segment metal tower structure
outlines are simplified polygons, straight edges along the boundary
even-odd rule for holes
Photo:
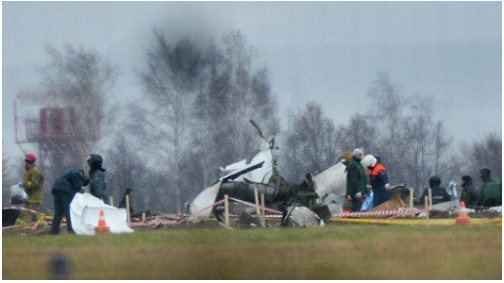
[[[18,94],[14,103],[15,137],[15,142],[26,155],[27,151],[22,147],[29,144],[35,147],[37,151],[38,166],[42,169],[48,169],[58,167],[68,167],[75,163],[74,156],[77,149],[72,141],[85,138],[95,140],[99,138],[99,133],[91,135],[83,136],[82,126],[77,119],[77,112],[79,111],[72,107],[58,105],[52,101],[45,90],[24,90]],[[21,112],[18,108],[23,108]],[[99,125],[95,128],[99,129]]]

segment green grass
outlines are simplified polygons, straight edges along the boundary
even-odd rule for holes
[[[63,253],[73,267],[69,279],[282,279],[502,279],[502,225],[443,226],[363,225],[342,225],[332,224],[321,228],[281,228],[228,230],[223,228],[138,230],[131,234],[87,236],[70,235],[48,236],[2,237],[2,279],[50,279],[49,262],[53,256]]]

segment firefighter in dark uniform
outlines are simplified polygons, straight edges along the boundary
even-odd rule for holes
[[[69,171],[55,181],[52,187],[52,193],[54,197],[54,207],[55,213],[51,229],[51,234],[59,234],[60,229],[60,225],[63,215],[67,218],[67,233],[74,233],[71,222],[70,213],[70,203],[77,192],[80,192],[82,187],[87,185],[89,182],[87,177],[82,169],[74,169]]]
[[[90,170],[89,171],[90,193],[97,198],[103,200],[105,204],[110,204],[109,198],[106,192],[106,188],[105,169],[102,168],[102,164],[103,160],[101,156],[96,154],[90,154],[87,158],[87,162],[89,166]]]

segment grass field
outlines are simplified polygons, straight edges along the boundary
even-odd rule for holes
[[[56,256],[63,257],[72,266],[68,279],[289,279],[489,279],[502,280],[502,225],[436,226],[331,224],[324,227],[306,229],[300,228],[239,229],[229,230],[218,226],[202,229],[141,229],[131,234],[83,236],[65,234],[56,236],[28,236],[22,237],[2,236],[2,279],[53,279],[49,264]]]

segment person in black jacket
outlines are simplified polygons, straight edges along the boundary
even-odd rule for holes
[[[54,235],[59,234],[61,220],[64,214],[67,220],[67,233],[74,233],[71,223],[70,212],[70,203],[77,192],[80,192],[82,187],[87,185],[90,182],[82,169],[73,169],[64,174],[55,181],[52,187],[52,192],[54,199],[54,208],[55,212],[50,233]]]
[[[110,205],[109,197],[106,192],[106,183],[105,172],[106,170],[102,168],[102,164],[103,160],[101,156],[96,154],[90,154],[87,158],[87,162],[90,168],[89,173],[89,185],[90,193],[97,198],[101,199],[106,204]]]
[[[461,187],[463,188],[461,194],[460,201],[465,203],[466,208],[474,208],[477,204],[479,197],[478,193],[472,182],[472,178],[468,175],[464,175],[462,178]]]
[[[429,180],[429,184],[430,188],[432,191],[432,203],[433,205],[441,203],[450,201],[451,199],[450,195],[448,193],[445,188],[441,187],[440,188],[441,180],[438,176],[432,176]],[[424,196],[428,196],[428,189],[429,188],[425,189],[422,195],[421,200],[424,200]]]

